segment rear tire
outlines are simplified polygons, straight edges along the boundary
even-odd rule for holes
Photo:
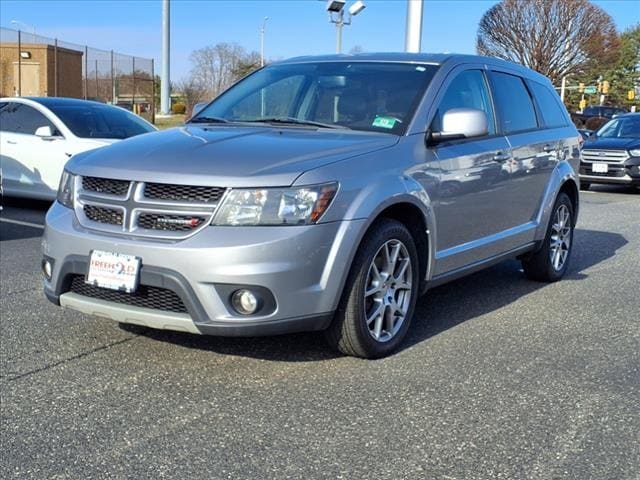
[[[525,275],[532,280],[547,282],[553,282],[562,278],[568,269],[571,251],[573,245],[574,211],[572,202],[565,193],[559,193],[552,211],[544,241],[541,249],[521,261]]]
[[[366,235],[357,252],[350,270],[334,320],[325,333],[329,344],[344,354],[364,358],[379,358],[390,354],[401,344],[410,325],[418,295],[419,275],[419,262],[414,240],[406,227],[400,222],[389,219],[382,219],[375,224]]]
[[[591,185],[590,183],[581,182],[580,185],[580,190],[586,191],[590,189]]]

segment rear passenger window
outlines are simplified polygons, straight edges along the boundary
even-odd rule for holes
[[[442,118],[445,112],[452,109],[461,108],[470,108],[484,111],[487,117],[488,130],[489,136],[496,133],[495,123],[493,110],[484,75],[481,70],[467,70],[457,75],[449,85],[443,97],[440,102],[431,126],[432,131],[439,132],[442,130]]]
[[[497,72],[493,72],[491,76],[491,82],[499,118],[503,133],[508,134],[537,128],[537,120],[532,100],[522,78],[513,75]]]
[[[553,91],[543,85],[533,81],[529,82],[534,96],[541,111],[542,119],[546,127],[551,128],[562,127],[567,126],[566,114],[563,107],[561,105],[559,96]]]

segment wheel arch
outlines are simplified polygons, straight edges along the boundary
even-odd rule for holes
[[[364,239],[378,221],[383,218],[395,220],[406,226],[415,242],[418,255],[420,274],[420,294],[426,290],[426,283],[431,273],[435,247],[433,237],[435,226],[432,210],[411,194],[407,194],[394,197],[378,206],[378,208],[368,216],[368,220],[359,239],[353,254],[354,257]]]

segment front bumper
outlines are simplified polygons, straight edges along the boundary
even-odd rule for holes
[[[584,183],[605,184],[640,185],[640,158],[636,157],[631,157],[624,162],[618,163],[608,163],[608,173],[599,173],[593,172],[592,162],[581,161],[579,172],[580,181]]]
[[[234,336],[266,335],[322,329],[327,327],[337,306],[346,276],[366,220],[337,222],[308,226],[282,227],[209,227],[182,241],[165,241],[108,235],[88,230],[77,223],[74,212],[56,202],[48,213],[43,242],[43,254],[53,262],[52,277],[44,282],[45,295],[54,303],[86,313],[123,322],[194,333]],[[179,312],[127,303],[127,299],[118,299],[119,303],[103,298],[89,297],[72,290],[73,277],[86,275],[89,254],[93,250],[104,250],[141,257],[140,286],[171,292],[179,297],[187,310]],[[230,307],[229,292],[240,286],[248,286],[265,289],[273,298],[272,308],[262,314],[244,316],[237,313]]]

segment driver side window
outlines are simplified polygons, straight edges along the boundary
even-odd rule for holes
[[[495,135],[496,129],[493,109],[488,91],[487,84],[483,72],[479,70],[468,70],[458,74],[450,84],[441,100],[431,125],[431,130],[435,132],[442,132],[442,118],[445,112],[451,109],[460,108],[470,108],[484,111],[487,117],[488,135]]]

